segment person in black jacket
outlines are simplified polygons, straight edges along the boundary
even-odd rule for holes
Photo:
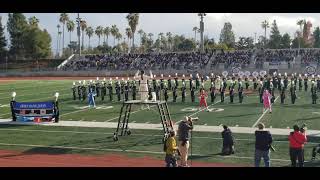
[[[221,134],[223,139],[223,145],[221,154],[224,155],[229,155],[234,154],[234,138],[233,138],[231,130],[229,129],[227,125],[223,125],[224,130],[223,130]]]
[[[262,158],[264,159],[265,167],[270,167],[270,148],[273,149],[271,145],[273,140],[270,132],[266,130],[264,130],[265,125],[263,123],[259,123],[258,126],[258,130],[255,131],[255,135],[256,139],[255,144],[255,167],[259,167],[261,159]]]

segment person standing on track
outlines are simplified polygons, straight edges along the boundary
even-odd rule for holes
[[[200,111],[202,106],[204,106],[207,111],[209,111],[208,108],[207,104],[206,99],[208,96],[204,89],[203,88],[200,92],[200,96],[199,97],[200,101],[199,106],[199,111]]]
[[[299,167],[303,167],[304,165],[304,145],[306,144],[307,140],[306,132],[305,131],[304,127],[299,128],[298,124],[293,126],[294,131],[292,133],[291,131],[288,140],[289,138],[289,150],[290,154],[291,164],[292,167],[296,167],[296,161],[298,158],[298,165]]]

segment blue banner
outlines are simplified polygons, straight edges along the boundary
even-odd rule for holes
[[[53,109],[54,107],[52,102],[16,102],[14,105],[14,109],[18,110],[23,109]]]

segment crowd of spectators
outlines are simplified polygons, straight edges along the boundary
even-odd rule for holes
[[[151,70],[160,69],[166,69],[170,67],[174,69],[191,69],[196,67],[201,68],[205,67],[209,62],[210,58],[213,56],[213,52],[200,53],[198,52],[190,52],[186,53],[158,53],[136,54],[116,54],[94,55],[84,55],[79,58],[73,59],[66,63],[62,68],[62,70],[72,70],[76,71],[81,70],[89,70],[93,69],[100,70],[107,70],[105,69],[114,70],[119,70],[142,69],[153,69]]]
[[[223,63],[226,69],[227,68],[236,66],[245,68],[251,63],[255,64],[255,68],[262,68],[264,61],[274,65],[278,65],[282,62],[286,62],[290,65],[299,54],[301,55],[301,61],[302,65],[308,65],[311,63],[316,63],[320,64],[320,49],[301,49],[299,53],[297,49],[292,49],[270,50],[238,50],[225,52],[223,51],[214,51],[201,53],[199,52],[163,53],[128,54],[116,54],[94,55],[84,55],[79,58],[71,60],[62,67],[62,70],[72,70],[76,71],[81,70],[90,70],[94,69],[99,70],[124,70],[139,69],[162,70],[170,68],[178,70],[189,70],[202,69],[210,63],[212,67],[216,67],[219,63]]]

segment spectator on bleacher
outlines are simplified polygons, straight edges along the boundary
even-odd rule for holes
[[[255,131],[255,135],[256,139],[255,144],[255,167],[259,167],[260,165],[261,158],[265,159],[264,160],[265,167],[270,167],[270,150],[272,142],[273,141],[272,136],[270,132],[264,129],[265,127],[266,126],[262,123],[259,123],[258,126],[258,130]]]

